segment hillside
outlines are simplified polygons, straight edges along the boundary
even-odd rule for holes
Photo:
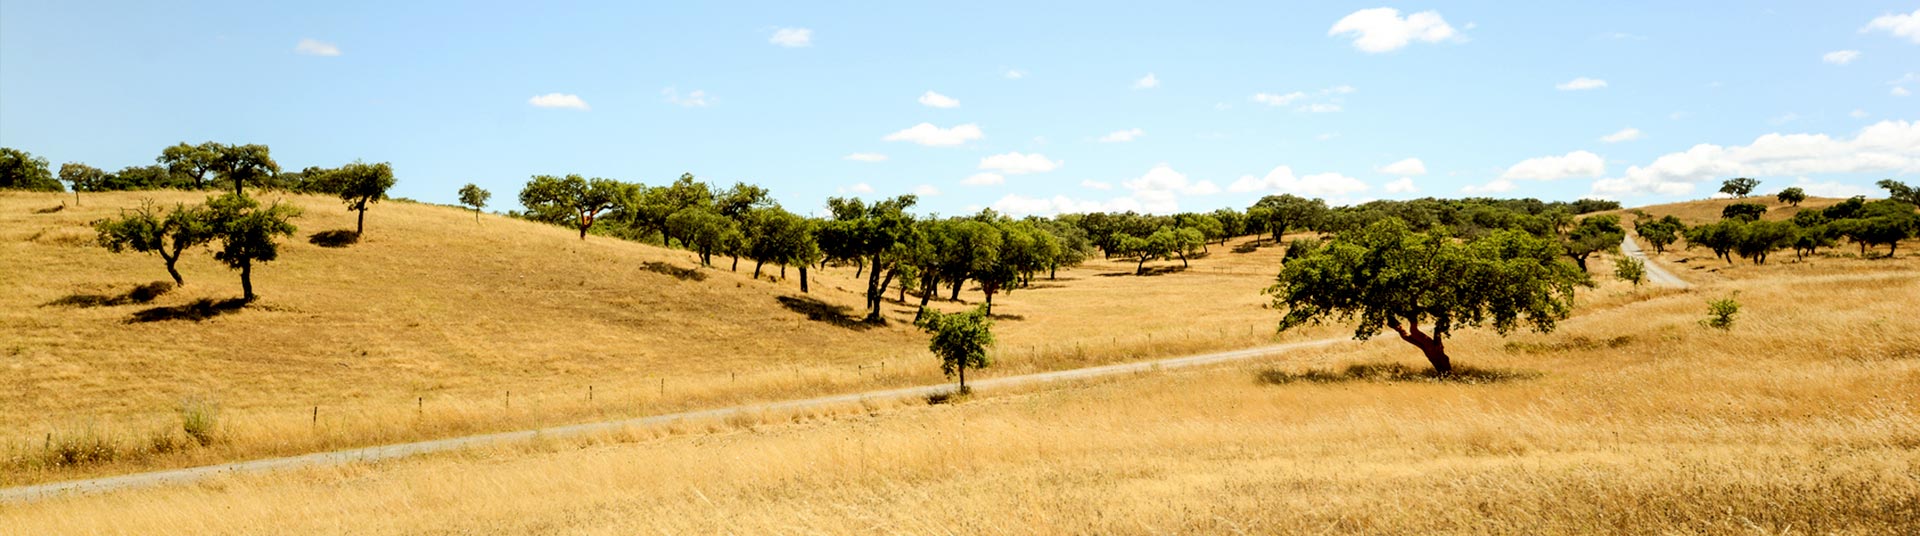
[[[193,302],[238,297],[238,276],[203,253],[189,253],[179,266],[188,284],[149,303],[112,303],[138,285],[168,279],[160,258],[98,248],[86,223],[152,198],[164,204],[201,201],[205,193],[123,192],[84,195],[80,207],[58,194],[0,193],[0,338],[9,365],[0,406],[11,483],[557,423],[878,386],[941,382],[922,335],[907,324],[919,299],[886,305],[893,321],[881,328],[854,323],[864,285],[848,266],[817,272],[812,294],[800,294],[797,281],[752,280],[750,262],[734,273],[724,265],[699,269],[691,253],[600,237],[579,240],[567,229],[444,207],[394,201],[378,204],[367,215],[367,234],[360,243],[337,249],[308,243],[316,232],[353,228],[353,215],[332,198],[269,194],[304,208],[297,235],[275,261],[256,268],[257,305],[193,320]],[[1274,338],[1259,290],[1270,283],[1279,247],[1237,254],[1219,247],[1184,273],[1134,278],[1132,263],[1098,261],[996,299],[1000,363],[987,376],[1254,344]],[[54,443],[101,439],[135,451],[178,427],[182,404],[217,406],[223,440],[212,447],[164,456],[124,455],[107,462],[49,472],[42,455]],[[980,300],[970,288],[962,300]]]
[[[1774,278],[1805,276],[1863,275],[1891,271],[1920,270],[1920,252],[1915,249],[1920,239],[1902,241],[1896,258],[1861,259],[1856,246],[1843,240],[1835,247],[1821,249],[1806,258],[1797,258],[1791,250],[1782,250],[1771,255],[1767,266],[1755,266],[1743,258],[1729,263],[1714,256],[1713,252],[1705,248],[1687,249],[1686,239],[1682,238],[1663,253],[1655,254],[1648,248],[1649,255],[1663,263],[1678,276],[1697,283],[1735,279]],[[1796,207],[1776,201],[1772,196],[1756,196],[1743,199],[1712,199],[1648,206],[1637,209],[1656,219],[1671,215],[1692,226],[1721,220],[1721,210],[1728,205],[1741,202],[1766,204],[1769,209],[1762,217],[1768,220],[1789,220],[1801,210],[1820,210],[1845,200],[1838,198],[1808,198]],[[1634,215],[1624,210],[1613,212],[1623,215],[1623,225],[1631,230]],[[1879,247],[1876,254],[1885,254],[1885,247]]]

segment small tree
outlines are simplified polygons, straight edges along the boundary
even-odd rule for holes
[[[933,336],[928,347],[941,361],[941,371],[949,378],[958,377],[960,394],[964,394],[970,391],[966,384],[966,370],[970,368],[979,369],[990,367],[992,363],[987,351],[995,342],[991,329],[992,322],[984,306],[959,313],[945,313],[923,308],[915,325]]]
[[[85,190],[96,190],[104,181],[107,174],[100,169],[80,163],[72,162],[61,165],[59,180],[69,184],[74,193],[76,206],[80,206],[80,191]]]
[[[1799,187],[1788,187],[1779,192],[1776,197],[1779,202],[1787,203],[1791,206],[1796,207],[1807,198],[1805,191]]]
[[[534,176],[521,192],[520,199],[533,219],[577,228],[582,241],[600,213],[614,208],[620,200],[634,197],[631,191],[635,186],[608,179],[599,178],[587,179],[575,174],[562,178],[549,175]]]
[[[1709,301],[1709,318],[1700,322],[1703,326],[1716,329],[1730,330],[1734,322],[1734,318],[1741,307],[1732,295],[1725,298]]]
[[[458,193],[460,203],[465,206],[472,207],[474,210],[476,222],[478,222],[481,211],[486,205],[491,196],[490,192],[477,186],[477,185],[470,183],[461,188]]]
[[[1639,259],[1623,256],[1616,259],[1614,265],[1614,275],[1618,279],[1632,283],[1636,287],[1642,284],[1646,278],[1645,263]]]
[[[277,202],[263,209],[257,201],[243,195],[227,194],[209,200],[211,226],[222,244],[213,254],[216,259],[241,272],[244,300],[250,302],[256,299],[251,282],[251,269],[255,263],[263,263],[278,259],[278,238],[292,235],[297,230],[290,220],[300,214],[298,207]]]
[[[1341,236],[1310,254],[1286,264],[1275,285],[1267,290],[1275,307],[1288,311],[1279,324],[1280,331],[1325,321],[1356,322],[1355,339],[1365,340],[1388,328],[1421,350],[1438,374],[1451,374],[1451,362],[1444,349],[1444,339],[1458,328],[1490,325],[1502,335],[1524,325],[1540,332],[1549,332],[1571,312],[1575,287],[1593,284],[1585,272],[1560,259],[1561,248],[1553,241],[1510,230],[1495,231],[1473,242],[1461,242],[1437,229],[1415,234],[1398,218],[1388,218]],[[1422,331],[1421,324],[1431,325],[1431,334]]]
[[[1759,203],[1734,203],[1722,208],[1722,219],[1746,221],[1750,222],[1759,220],[1767,211],[1767,207]]]
[[[1585,261],[1594,253],[1614,251],[1624,239],[1624,230],[1618,225],[1618,216],[1608,215],[1584,217],[1568,235],[1565,242],[1566,253],[1575,260],[1578,267],[1583,271],[1589,270]]]
[[[1760,181],[1750,178],[1735,178],[1724,180],[1719,192],[1743,198],[1751,194],[1754,189],[1760,184]]]
[[[387,192],[396,182],[390,165],[386,163],[368,164],[357,161],[335,170],[328,171],[324,180],[346,205],[348,210],[357,211],[355,235],[363,234],[364,229],[364,218],[369,205],[385,198]]]
[[[1914,188],[1902,182],[1891,179],[1883,179],[1875,184],[1888,191],[1890,199],[1902,202],[1912,206],[1920,206],[1920,188]]]
[[[1664,253],[1665,247],[1677,241],[1686,226],[1674,216],[1669,215],[1659,220],[1649,221],[1636,220],[1635,229],[1639,236],[1653,246],[1657,253]]]
[[[184,280],[175,266],[184,251],[210,242],[215,236],[209,212],[204,206],[187,207],[178,204],[163,216],[150,201],[138,208],[130,212],[123,211],[120,217],[95,221],[93,225],[98,233],[98,243],[110,251],[117,253],[128,250],[146,253],[156,253],[163,259],[168,273],[177,285],[184,285]]]
[[[266,145],[248,144],[219,146],[217,156],[214,161],[215,168],[223,178],[234,181],[234,194],[242,194],[243,183],[262,184],[280,171],[278,164],[271,158],[269,149]]]

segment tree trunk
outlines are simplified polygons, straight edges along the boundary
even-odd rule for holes
[[[959,394],[966,394],[970,391],[966,385],[965,371],[966,369],[964,360],[958,364],[956,368],[958,373],[959,385]]]
[[[1183,268],[1189,267],[1188,260],[1183,251],[1179,254],[1180,260],[1181,258]]]
[[[77,184],[74,187],[74,192],[76,201],[75,204],[76,207],[80,206],[80,189]]]
[[[250,276],[251,263],[250,261],[243,264],[241,270],[241,278],[243,286],[243,301],[248,302],[254,301],[256,297],[253,291]]]
[[[579,238],[583,241],[586,235],[589,225],[583,225],[579,227]]]
[[[787,265],[783,262],[780,266],[780,278],[783,280],[787,278]],[[806,268],[803,264],[802,269]]]
[[[951,288],[950,301],[959,301],[959,295],[964,285],[965,278],[957,278],[951,282]]]
[[[800,289],[802,293],[809,293],[808,274],[808,266],[803,264],[798,269],[800,284]]]
[[[364,226],[364,217],[367,210],[363,207],[358,210],[356,225],[356,237],[363,234]]]
[[[1142,257],[1137,264],[1136,271],[1136,275],[1144,274],[1144,263],[1147,259],[1146,257]]]
[[[993,298],[995,292],[989,290],[985,292],[985,314],[990,317],[992,316]]]
[[[244,195],[242,189],[242,180],[236,173],[234,179],[235,189],[234,191],[236,196],[240,196]]]
[[[866,264],[863,258],[856,261],[856,270],[855,279],[859,278],[865,270]]]
[[[762,268],[764,264],[763,260],[756,259],[755,264],[754,273],[753,277],[757,280],[761,277],[762,272]]]
[[[1396,331],[1402,339],[1420,349],[1428,360],[1436,373],[1442,376],[1447,376],[1451,374],[1452,370],[1449,357],[1445,354],[1443,341],[1432,337],[1420,331],[1415,323],[1404,329],[1396,320],[1388,324],[1390,328]]]
[[[1053,280],[1057,279],[1057,265],[1049,266],[1049,280]]]
[[[737,272],[738,270],[738,263],[739,257],[736,255],[731,255],[731,264],[730,271]]]
[[[179,253],[177,252],[171,257],[167,256],[162,249],[161,254],[165,262],[166,268],[169,274],[175,282],[177,286],[184,286],[184,282],[182,277],[176,268],[176,264],[179,258]]]
[[[481,211],[481,209],[477,207],[475,209],[475,220],[477,224],[480,220],[479,219]]]
[[[865,320],[869,322],[878,322],[882,320],[879,303],[880,286],[880,263],[877,253],[873,260],[873,270],[867,271],[868,279],[868,285],[866,293],[866,300],[870,310]]]
[[[916,312],[915,322],[918,323],[923,316],[932,295],[936,293],[935,285],[937,284],[937,279],[923,278],[922,286],[921,301]]]

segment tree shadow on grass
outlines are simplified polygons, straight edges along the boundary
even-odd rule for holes
[[[1023,321],[1027,318],[1023,315],[1007,314],[994,314],[987,317],[996,321]]]
[[[42,307],[102,307],[124,305],[139,303],[148,303],[169,292],[175,287],[171,282],[158,281],[137,286],[123,294],[116,296],[96,294],[74,294],[43,304]]]
[[[308,241],[312,244],[322,247],[333,248],[342,248],[357,243],[360,237],[357,232],[342,229],[317,232],[309,236]]]
[[[128,319],[127,323],[142,323],[175,320],[203,321],[220,315],[238,311],[246,306],[248,302],[241,298],[218,300],[204,298],[184,305],[164,307],[155,307],[136,312]]]
[[[1336,371],[1332,370],[1310,369],[1299,372],[1271,369],[1259,372],[1258,378],[1261,383],[1280,385],[1303,383],[1388,382],[1407,382],[1485,384],[1533,379],[1543,375],[1536,371],[1504,369],[1485,369],[1456,365],[1450,374],[1443,376],[1429,368],[1415,368],[1399,363],[1367,363],[1350,365],[1343,370]]]
[[[782,296],[776,299],[785,307],[794,312],[803,314],[810,320],[827,323],[844,328],[863,331],[877,327],[876,324],[864,322],[862,318],[851,313],[851,309],[845,306],[828,303],[811,297],[793,296]]]
[[[60,212],[66,209],[66,205],[64,203],[60,205],[43,209],[34,209],[33,214],[48,214]]]
[[[1130,277],[1134,276],[1143,277],[1150,277],[1182,272],[1188,270],[1188,266],[1159,266],[1155,267],[1149,267],[1139,272],[1119,272],[1101,273],[1096,275],[1102,277]]]
[[[1242,254],[1255,252],[1261,248],[1272,244],[1272,241],[1267,239],[1256,239],[1236,245],[1232,248],[1232,252],[1236,254]]]
[[[642,269],[674,277],[683,281],[704,281],[707,276],[696,268],[683,268],[662,262],[649,261],[642,264]]]

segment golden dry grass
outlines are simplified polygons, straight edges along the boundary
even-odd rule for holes
[[[0,351],[9,367],[0,396],[0,483],[5,485],[656,413],[672,410],[942,381],[921,335],[906,324],[919,300],[887,304],[891,325],[873,328],[816,320],[780,301],[799,295],[796,281],[760,280],[719,267],[699,270],[705,281],[686,281],[646,266],[652,262],[682,269],[696,266],[691,253],[596,237],[580,241],[565,229],[489,215],[478,221],[461,209],[401,202],[383,202],[369,211],[366,238],[347,248],[320,248],[306,239],[316,232],[351,228],[353,215],[332,198],[266,194],[302,206],[298,235],[287,244],[281,259],[255,269],[258,305],[201,321],[129,322],[137,312],[238,296],[237,276],[200,252],[180,262],[188,285],[149,304],[82,307],[55,304],[73,296],[118,296],[136,285],[167,279],[160,258],[136,254],[114,254],[94,245],[88,223],[151,198],[164,204],[200,202],[206,194],[190,192],[119,192],[86,195],[81,206],[41,213],[72,200],[53,194],[0,193]],[[1274,339],[1259,290],[1270,282],[1279,247],[1238,255],[1219,248],[1185,273],[1131,278],[1132,264],[1099,261],[996,299],[999,364],[980,377],[1260,344]],[[848,266],[819,272],[811,295],[830,318],[836,306],[855,316],[864,284]],[[177,409],[184,401],[207,401],[220,406],[216,444],[182,450]],[[48,463],[48,452],[59,445],[98,440],[122,450],[112,461],[60,467]],[[982,298],[972,287],[961,297],[972,304]]]
[[[1380,362],[1419,363],[1417,352],[1393,339],[1323,348],[1263,363],[1176,374],[1155,374],[1051,390],[983,396],[957,405],[854,409],[828,419],[745,419],[680,427],[676,434],[652,430],[366,465],[225,478],[197,485],[55,500],[0,509],[0,531],[28,534],[477,533],[550,534],[722,533],[782,534],[901,533],[1035,533],[1912,534],[1920,530],[1920,320],[1907,311],[1920,297],[1920,271],[1799,268],[1768,264],[1755,277],[1713,282],[1693,291],[1640,288],[1609,281],[1584,295],[1580,312],[1553,335],[1464,332],[1449,345],[1458,360],[1473,366],[1540,373],[1536,378],[1487,384],[1359,382],[1271,385],[1257,381],[1259,373]],[[1735,291],[1745,306],[1733,330],[1701,328],[1706,299]]]
[[[1682,238],[1657,255],[1648,244],[1641,244],[1648,254],[1677,276],[1695,283],[1707,283],[1741,279],[1769,278],[1774,279],[1828,276],[1859,276],[1892,271],[1920,270],[1920,238],[1901,242],[1897,258],[1860,259],[1858,246],[1842,240],[1836,247],[1820,249],[1813,255],[1801,259],[1791,250],[1778,251],[1770,255],[1766,266],[1756,266],[1746,259],[1737,258],[1731,263],[1718,258],[1707,248],[1688,249],[1686,239]],[[1773,198],[1756,196],[1743,199],[1715,199],[1642,207],[1641,211],[1656,219],[1672,215],[1692,226],[1719,221],[1722,208],[1733,203],[1744,202],[1767,204],[1769,210],[1763,217],[1769,220],[1789,220],[1801,210],[1819,210],[1845,200],[1837,198],[1809,198],[1796,207],[1778,202]],[[1624,217],[1623,225],[1629,229],[1635,216],[1625,211],[1619,211]],[[1869,252],[1869,256],[1884,255],[1887,250],[1883,246]]]

